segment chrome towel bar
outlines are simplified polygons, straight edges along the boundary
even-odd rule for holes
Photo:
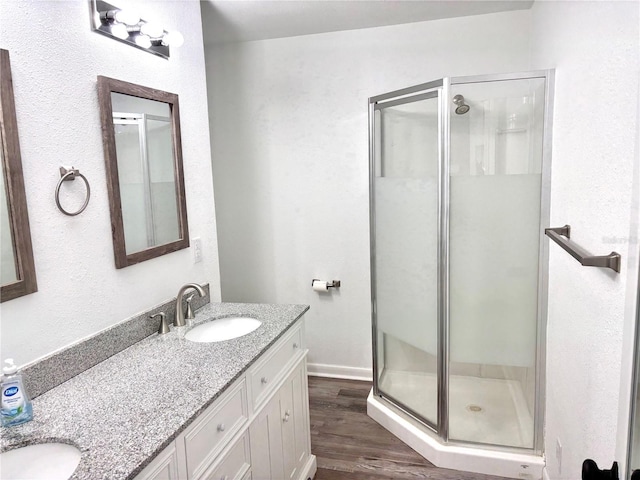
[[[570,234],[571,228],[569,224],[565,226],[545,229],[545,234],[577,260],[584,266],[591,266],[609,268],[619,273],[621,262],[621,255],[616,252],[612,252],[608,255],[602,256],[594,256],[570,240]]]

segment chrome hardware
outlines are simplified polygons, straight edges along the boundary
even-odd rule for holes
[[[267,384],[268,382],[268,378],[266,377],[262,377],[261,379],[261,383],[263,384]]]
[[[296,349],[299,347],[298,343],[293,343],[293,348]]]
[[[545,234],[573,257],[580,262],[582,266],[591,266],[609,268],[620,274],[621,255],[613,250],[609,255],[601,256],[593,256],[581,247],[570,241],[570,234],[571,228],[569,224],[565,226],[545,229]]]
[[[290,411],[288,410],[286,410],[283,418],[283,422],[288,422],[290,417]]]
[[[75,216],[83,212],[86,208],[90,199],[90,186],[88,181],[85,176],[80,173],[79,170],[72,167],[70,169],[60,166],[60,173],[61,177],[55,189],[55,201],[57,206],[62,213],[69,216]],[[84,203],[78,211],[74,212],[69,212],[62,207],[59,197],[60,193],[60,188],[63,182],[75,180],[76,177],[80,177],[84,181],[86,188],[86,198]]]
[[[196,317],[195,316],[192,309],[191,303],[195,295],[195,293],[187,297],[186,302],[187,306],[185,318],[188,319],[193,319]]]
[[[222,423],[217,426],[217,431],[220,432],[224,432],[226,427],[225,427],[224,423]]]
[[[204,297],[205,293],[204,289],[199,285],[195,283],[189,283],[181,287],[178,293],[176,301],[176,309],[174,325],[177,327],[181,327],[186,325],[184,314],[182,307],[182,303],[183,297],[186,291],[190,289],[195,289],[200,297]]]
[[[151,320],[157,317],[160,317],[160,325],[158,331],[159,334],[165,334],[170,332],[170,330],[168,322],[166,318],[166,314],[164,312],[160,312],[158,313],[150,316]]]

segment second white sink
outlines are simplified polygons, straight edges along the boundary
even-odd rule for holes
[[[0,455],[0,461],[2,465],[0,479],[5,480],[66,480],[71,477],[80,461],[81,453],[76,447],[61,443],[46,443],[32,445],[5,452]]]
[[[195,342],[216,342],[228,340],[242,336],[252,332],[260,326],[262,322],[254,318],[248,317],[237,316],[235,317],[227,317],[213,320],[197,326],[187,332],[185,336],[186,339]]]

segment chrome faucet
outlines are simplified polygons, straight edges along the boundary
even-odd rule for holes
[[[181,287],[178,293],[176,301],[176,309],[174,325],[176,327],[181,327],[186,325],[184,313],[182,309],[182,302],[185,292],[191,289],[195,289],[198,293],[200,297],[205,296],[205,292],[203,288],[199,285],[195,283],[189,283]]]

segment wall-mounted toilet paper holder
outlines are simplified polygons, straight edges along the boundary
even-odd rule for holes
[[[339,288],[341,285],[341,281],[339,280],[335,280],[331,281],[326,281],[326,287],[329,288]],[[321,280],[319,279],[313,279],[311,285],[313,288],[314,282],[321,282]]]

